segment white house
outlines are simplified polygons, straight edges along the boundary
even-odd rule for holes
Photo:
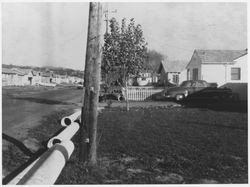
[[[156,73],[155,73],[151,70],[145,70],[140,73],[139,74],[139,75],[136,80],[139,85],[140,86],[144,86],[149,85],[147,84],[157,83],[158,79],[158,77]]]
[[[40,81],[38,73],[31,69],[26,69],[12,68],[12,69],[18,76],[17,80],[16,78],[17,85],[23,85],[21,86],[28,85],[38,85],[36,84]]]
[[[167,85],[169,83],[177,85],[181,83],[183,81],[187,80],[186,74],[187,76],[186,69],[185,69],[188,62],[186,61],[176,60],[172,61],[168,60],[163,60],[165,61],[162,61],[159,67],[158,72],[160,74],[159,83],[163,85]]]
[[[240,95],[241,99],[245,100],[247,96],[247,50],[195,50],[189,63],[186,68],[187,70],[187,80],[204,80],[210,82],[217,83],[219,87],[232,87],[233,91]]]
[[[61,83],[67,83],[68,85],[69,81],[68,75],[60,75],[60,79]]]
[[[15,72],[10,69],[6,68],[2,68],[2,86],[10,86],[15,85],[15,80],[16,72]]]

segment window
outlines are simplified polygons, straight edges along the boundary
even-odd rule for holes
[[[198,81],[196,84],[196,87],[207,87],[207,86],[206,82],[202,81]]]
[[[178,84],[179,82],[179,75],[177,74],[178,75],[173,75],[173,83]]]
[[[191,87],[192,82],[188,81],[183,81],[180,86],[181,87]]]
[[[240,80],[240,68],[231,68],[231,80]]]

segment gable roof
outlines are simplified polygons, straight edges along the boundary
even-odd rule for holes
[[[196,53],[201,60],[201,63],[213,63],[232,62],[236,59],[247,54],[247,50],[195,50],[194,53]]]
[[[41,72],[40,76],[41,75],[43,77],[51,77],[51,73],[49,72]]]
[[[24,71],[18,68],[12,68],[12,71],[16,73],[17,74],[22,76],[26,74]]]
[[[7,68],[2,68],[2,73],[5,74],[15,74],[17,73],[12,70]]]
[[[161,62],[160,68],[158,72],[160,73],[162,67],[163,69],[164,67],[165,72],[180,72],[184,70],[185,69],[188,62],[189,61],[177,60],[165,60]]]

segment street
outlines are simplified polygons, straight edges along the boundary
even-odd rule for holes
[[[26,88],[17,87],[15,88],[3,88],[2,99],[2,127],[3,133],[20,140],[25,138],[26,134],[29,129],[39,125],[42,118],[49,115],[54,112],[68,109],[68,110],[76,108],[81,105],[82,94],[82,90],[74,88],[37,88],[35,89],[30,87]]]

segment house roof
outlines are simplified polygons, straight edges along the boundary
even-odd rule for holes
[[[15,74],[17,73],[12,70],[7,68],[2,68],[2,73],[5,74]]]
[[[41,75],[43,77],[51,77],[51,73],[49,72],[42,72]]]
[[[19,75],[23,75],[22,76],[28,73],[26,73],[26,72],[21,69],[17,68],[12,68],[12,71]]]
[[[159,72],[162,67],[164,68],[165,72],[180,72],[184,70],[185,69],[188,62],[189,61],[177,60],[165,60],[161,62],[160,68],[158,72],[161,73]]]
[[[247,50],[195,50],[196,54],[198,55],[201,60],[202,63],[213,63],[228,62],[232,62],[236,59],[247,54]]]

